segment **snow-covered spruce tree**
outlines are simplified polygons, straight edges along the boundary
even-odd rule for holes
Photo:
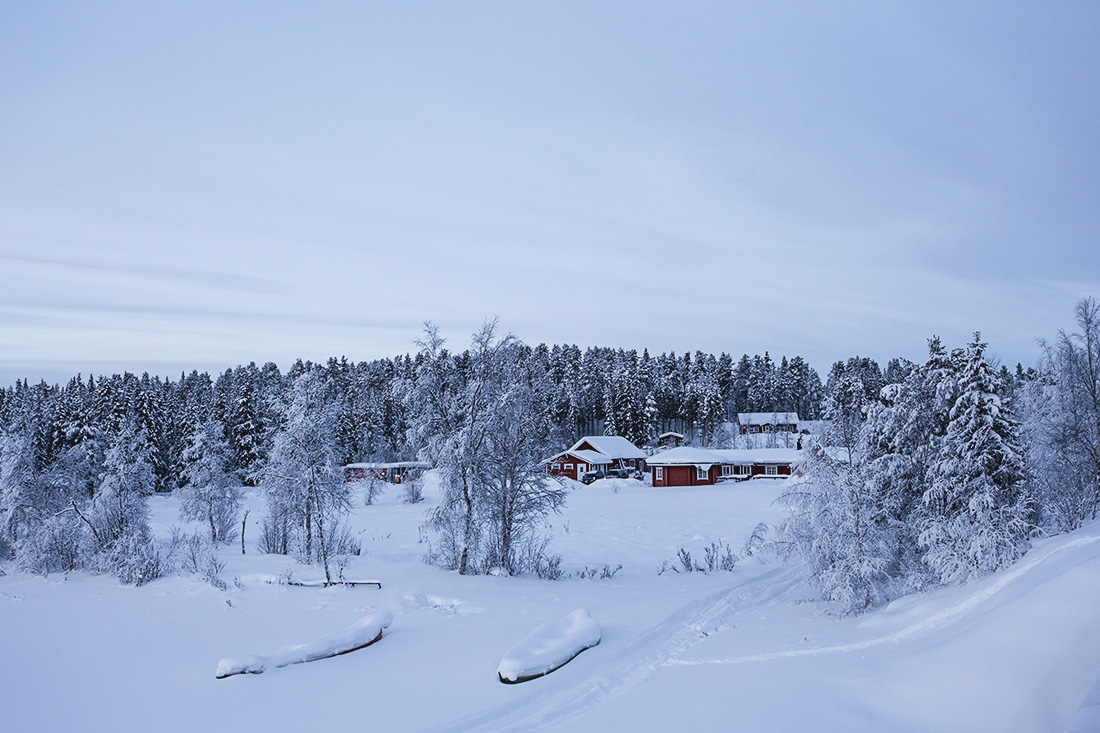
[[[997,377],[984,357],[985,344],[975,332],[959,382],[959,395],[950,412],[950,418],[937,463],[931,470],[931,485],[922,498],[927,512],[919,538],[925,561],[939,580],[946,583],[963,581],[995,571],[1013,562],[1026,551],[1032,527],[1028,520],[1031,512],[1031,502],[1027,492],[1017,420],[1001,399]]]
[[[236,396],[231,409],[232,431],[226,431],[227,435],[231,435],[232,460],[238,468],[239,478],[244,485],[255,486],[257,472],[262,465],[265,455],[265,430],[261,400],[255,388],[257,370],[254,364],[250,364],[248,368],[238,369],[236,376]]]
[[[825,436],[827,444],[845,450],[849,462],[854,464],[867,409],[872,401],[871,395],[877,394],[882,385],[869,386],[865,380],[866,375],[860,359],[850,359],[847,365],[837,361],[830,377],[827,395],[824,402]]]
[[[335,410],[324,400],[324,386],[317,370],[304,370],[297,376],[291,389],[282,428],[276,435],[266,464],[261,472],[261,486],[266,493],[269,512],[267,531],[286,531],[290,536],[283,538],[283,546],[293,548],[301,560],[322,562],[327,582],[332,583],[329,564],[330,556],[340,549],[333,542],[339,538],[339,524],[351,508],[351,487],[345,481],[336,455],[334,434]]]
[[[192,436],[190,444],[184,452],[185,467],[184,471],[185,485],[178,490],[180,497],[180,516],[186,520],[201,522],[209,528],[211,542],[218,543],[232,540],[241,502],[241,489],[239,481],[228,470],[229,445],[225,438],[223,425],[215,420],[209,420],[198,427]]]
[[[886,385],[880,392],[879,400],[869,404],[861,438],[866,451],[867,471],[875,498],[876,520],[892,538],[893,560],[889,571],[903,591],[924,588],[929,582],[928,569],[921,559],[917,539],[922,527],[923,498],[931,485],[931,469],[938,461],[940,447],[948,425],[951,404],[944,397],[954,395],[957,365],[948,358],[936,336],[929,341],[929,359],[924,365],[898,364],[893,373],[902,375],[902,381]]]
[[[603,431],[604,435],[617,436],[620,432],[617,417],[618,419],[615,396],[612,380],[608,380],[607,386],[605,387],[603,399],[604,411],[604,420]]]

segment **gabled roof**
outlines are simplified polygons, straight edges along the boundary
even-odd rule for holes
[[[796,412],[754,412],[752,413],[739,413],[737,417],[739,425],[763,425],[770,424],[774,425],[783,424],[796,424],[800,421]]]
[[[594,451],[582,449],[580,450],[573,450],[571,449],[555,455],[544,462],[552,462],[566,456],[573,456],[593,465],[607,465],[612,463],[612,458],[603,454]]]
[[[681,434],[676,432],[666,432],[661,434],[658,438],[672,437],[676,437],[681,438],[685,437]]]
[[[599,452],[612,459],[647,459],[646,454],[625,438],[620,436],[584,436],[569,451],[573,451],[586,442]]]

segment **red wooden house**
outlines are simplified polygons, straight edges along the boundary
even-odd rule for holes
[[[745,480],[758,476],[782,478],[791,475],[795,467],[801,462],[803,455],[801,451],[783,448],[743,450],[705,449],[683,447],[668,450],[651,457],[647,462],[651,475],[651,482],[654,487],[712,485],[724,480]]]
[[[567,477],[579,481],[587,471],[617,468],[631,470],[644,470],[647,455],[622,436],[585,436],[570,448],[546,460],[547,471],[550,475]]]

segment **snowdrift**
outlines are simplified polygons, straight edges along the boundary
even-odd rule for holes
[[[270,667],[284,667],[292,664],[308,662],[348,653],[368,646],[382,639],[383,630],[391,625],[393,617],[389,611],[378,611],[367,616],[341,632],[334,633],[313,642],[285,646],[268,657],[255,655],[233,658],[224,658],[218,663],[216,677],[220,679],[241,674],[260,674]]]
[[[601,631],[599,624],[592,619],[587,609],[578,609],[561,619],[553,620],[541,625],[508,650],[498,666],[498,674],[501,682],[508,684],[523,682],[543,676],[561,667],[583,651],[600,643]]]

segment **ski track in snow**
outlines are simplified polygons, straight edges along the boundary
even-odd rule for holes
[[[638,685],[675,657],[711,633],[728,625],[733,617],[785,600],[801,584],[801,572],[797,567],[785,566],[764,573],[749,581],[683,606],[658,624],[627,643],[589,677],[566,689],[548,692],[525,702],[503,706],[432,729],[441,733],[445,731],[521,731],[561,724]]]
[[[864,650],[876,646],[895,643],[908,639],[929,634],[961,618],[995,596],[1019,578],[1052,556],[1067,549],[1096,542],[1100,536],[1076,538],[1033,558],[1027,556],[1009,570],[1005,571],[987,587],[966,597],[929,617],[916,622],[894,633],[853,643],[814,648],[788,650],[752,655],[692,660],[669,659],[668,665],[690,666],[720,664],[734,664],[769,661],[778,659]]]
[[[801,571],[796,567],[787,566],[767,572],[747,582],[681,607],[661,622],[629,642],[590,676],[567,688],[547,693],[517,704],[502,706],[432,729],[440,733],[448,731],[522,731],[561,725],[608,700],[635,687],[663,667],[738,664],[857,651],[930,634],[962,619],[1049,558],[1066,550],[1100,541],[1100,534],[1070,540],[1040,554],[1030,553],[982,589],[970,594],[944,609],[896,632],[848,644],[786,650],[744,656],[686,660],[676,658],[712,632],[730,626],[733,618],[786,600],[801,585]]]

